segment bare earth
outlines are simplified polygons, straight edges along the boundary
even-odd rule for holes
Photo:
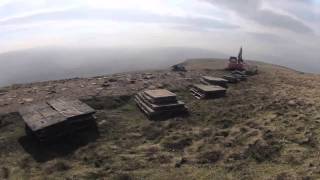
[[[225,61],[213,60],[193,60],[185,62],[188,72],[184,73],[172,72],[168,70],[145,72],[138,72],[85,79],[73,79],[12,86],[0,89],[0,179],[149,179],[195,179],[320,179],[320,158],[319,154],[320,142],[320,76],[301,73],[282,67],[257,62],[260,74],[250,77],[247,81],[231,85],[225,98],[210,100],[197,100],[188,91],[188,85],[200,82],[201,75],[220,76],[227,72],[221,70],[225,65]],[[40,144],[25,136],[23,121],[16,111],[21,107],[44,100],[63,96],[79,98],[97,110],[97,127],[82,132],[50,144]],[[132,95],[144,88],[166,88],[176,93],[180,100],[184,101],[189,109],[191,116],[163,121],[149,121],[134,104]]]

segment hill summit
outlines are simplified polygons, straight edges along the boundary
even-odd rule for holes
[[[166,70],[124,73],[88,78],[78,78],[12,86],[1,89],[0,110],[0,148],[1,154],[0,179],[40,179],[44,177],[51,179],[155,179],[314,179],[320,178],[320,169],[318,155],[320,144],[320,115],[318,111],[320,107],[320,76],[302,73],[283,67],[263,63],[249,62],[259,66],[259,74],[251,77],[246,81],[229,86],[226,97],[212,100],[197,100],[189,91],[189,86],[200,81],[200,76],[222,76],[228,73],[223,70],[227,60],[196,59],[184,62],[187,72],[175,72]],[[25,136],[23,121],[16,111],[23,106],[61,96],[78,98],[96,109],[97,128],[90,131],[81,132],[60,142],[51,143],[46,145],[40,144]],[[184,101],[189,110],[190,116],[169,119],[165,121],[150,121],[139,110],[133,101],[133,95],[147,88],[165,88],[177,94],[178,99]]]

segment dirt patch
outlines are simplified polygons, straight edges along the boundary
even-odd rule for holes
[[[221,159],[222,159],[223,155],[222,151],[220,150],[208,150],[210,151],[203,152],[199,154],[197,159],[199,160],[197,162],[201,164],[205,164],[210,163],[208,164],[215,163]]]
[[[152,125],[146,126],[141,128],[142,134],[147,140],[153,141],[161,137],[162,136],[163,136],[164,131],[162,127],[159,127],[154,124],[150,124]]]
[[[186,147],[191,145],[192,143],[192,139],[190,138],[178,136],[173,136],[169,137],[166,137],[161,143],[162,146],[166,149],[170,151],[180,151],[184,149]]]
[[[114,97],[112,96],[104,96],[106,97],[100,96],[95,96],[91,98],[86,99],[82,99],[82,101],[86,103],[93,108],[97,110],[108,109],[115,109],[120,107],[124,105],[129,102],[132,97],[133,96],[125,95],[123,96]]]

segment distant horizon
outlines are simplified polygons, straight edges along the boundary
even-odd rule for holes
[[[0,54],[0,59],[6,59],[11,60],[0,67],[0,87],[7,86],[14,84],[21,84],[45,81],[58,80],[81,77],[82,78],[119,73],[124,73],[138,71],[158,70],[168,68],[172,65],[183,62],[187,60],[204,59],[217,59],[226,61],[231,56],[236,56],[236,53],[227,55],[219,52],[196,48],[176,47],[148,48],[150,49],[131,48],[125,49],[112,47],[111,49],[106,48],[76,49],[72,48],[68,49],[59,47],[51,48],[35,48],[24,50],[9,52]],[[294,66],[287,66],[285,61],[272,62],[264,59],[253,59],[248,56],[244,50],[244,57],[245,61],[255,61],[283,66],[298,71],[309,73],[320,73],[320,68],[312,72],[309,67],[297,64]]]

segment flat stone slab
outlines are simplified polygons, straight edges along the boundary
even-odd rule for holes
[[[207,76],[202,76],[201,78],[201,82],[208,85],[216,85],[226,88],[228,87],[227,82],[228,84],[228,80],[222,78]]]
[[[199,90],[207,93],[219,91],[226,91],[226,89],[220,86],[210,85],[197,84],[193,85],[193,87]]]
[[[148,90],[144,91],[144,93],[155,99],[160,98],[176,97],[176,94],[173,93],[165,89],[158,89],[154,90]]]
[[[219,86],[209,85],[196,84],[192,86],[190,90],[191,92],[196,98],[201,99],[206,99],[217,98],[224,97],[226,94],[226,89],[222,87]]]
[[[136,98],[138,98],[146,104],[152,109],[156,111],[169,110],[174,110],[179,108],[183,108],[185,104],[183,102],[179,101],[170,102],[165,104],[155,104],[151,101],[150,100],[148,96],[146,96],[143,92],[136,94]]]
[[[222,77],[227,80],[228,80],[229,83],[238,83],[240,81],[237,77],[230,75],[226,75]]]
[[[208,76],[202,76],[203,79],[208,81],[217,82],[223,82],[227,83],[228,81],[225,79],[216,77]]]
[[[59,98],[45,102],[43,102],[25,107],[20,109],[19,112],[27,126],[34,132],[63,122],[69,120],[73,120],[79,117],[87,115],[92,115],[95,111],[95,110],[78,100],[75,100],[63,98]]]
[[[147,90],[143,92],[149,99],[152,103],[159,104],[164,104],[177,101],[176,100],[176,94],[173,93],[165,89],[158,89],[154,90]]]

